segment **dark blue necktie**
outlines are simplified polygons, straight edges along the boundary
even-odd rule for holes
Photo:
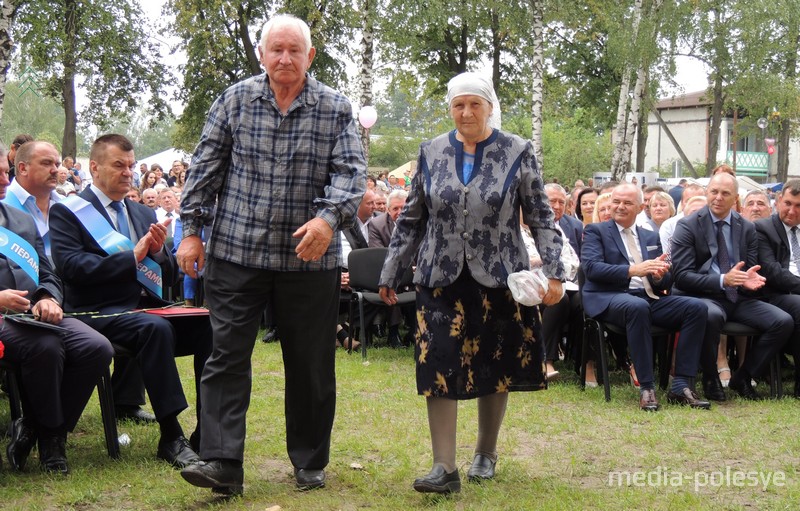
[[[120,201],[111,201],[111,207],[117,212],[117,229],[119,233],[125,236],[129,239],[131,239],[131,235],[127,219],[123,205]]]
[[[725,222],[721,220],[716,222],[718,251],[717,257],[720,273],[724,275],[731,269],[731,264],[723,229]],[[735,303],[738,298],[738,293],[736,287],[724,286],[724,292],[726,296],[731,302]]]

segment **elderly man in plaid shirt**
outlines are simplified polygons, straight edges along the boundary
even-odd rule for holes
[[[334,337],[339,304],[340,242],[334,231],[350,226],[365,189],[366,166],[350,103],[344,96],[306,74],[315,54],[307,24],[290,15],[275,15],[264,27],[258,53],[267,73],[244,80],[226,90],[212,106],[195,154],[181,203],[184,237],[177,255],[182,269],[193,277],[197,270],[205,270],[205,288],[214,332],[213,349],[202,378],[201,393],[204,404],[201,419],[203,431],[200,454],[203,462],[184,469],[182,475],[189,483],[227,495],[242,493],[245,422],[251,387],[251,357],[262,311],[268,303],[272,306],[285,363],[287,448],[299,489],[324,487],[335,407]],[[203,224],[213,221],[213,234],[204,252],[198,233]]]

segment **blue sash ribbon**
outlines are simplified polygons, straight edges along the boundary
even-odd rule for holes
[[[89,202],[77,196],[73,195],[62,201],[74,214],[101,248],[109,255],[135,249],[132,241],[112,228],[107,219]],[[152,293],[159,297],[162,297],[162,274],[160,266],[149,257],[145,257],[142,261],[137,263],[137,279],[139,283]]]
[[[18,197],[12,192],[7,192],[5,198],[1,201],[8,205],[20,210],[25,213],[32,216],[32,213],[27,209],[24,206],[20,201]],[[48,256],[51,254],[50,245],[50,241],[49,232],[42,236],[45,248],[45,252]]]
[[[0,226],[0,253],[8,259],[20,267],[25,273],[29,277],[33,280],[35,286],[38,286],[39,280],[39,259],[37,251],[28,241],[5,227]]]

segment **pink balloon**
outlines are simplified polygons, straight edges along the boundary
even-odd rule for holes
[[[377,113],[376,109],[372,106],[363,106],[359,111],[358,116],[360,124],[366,129],[370,128],[374,125],[377,120]]]

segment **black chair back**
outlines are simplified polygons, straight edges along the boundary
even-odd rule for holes
[[[350,280],[350,287],[354,289],[364,290],[374,292],[378,292],[378,285],[383,264],[388,250],[383,247],[357,249],[350,252],[348,259],[348,268]]]

